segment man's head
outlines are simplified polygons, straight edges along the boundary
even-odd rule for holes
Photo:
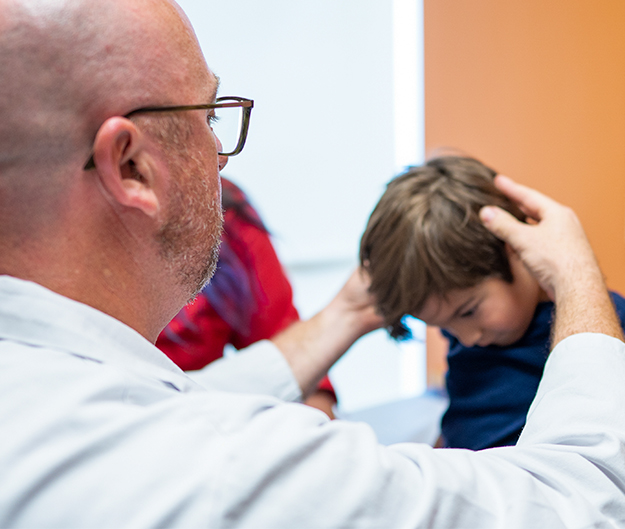
[[[207,122],[207,110],[165,114],[138,114],[128,119],[122,116],[140,107],[213,103],[219,82],[206,65],[191,26],[175,2],[167,0],[0,0],[0,134],[0,248],[0,272],[30,279],[113,314],[115,310],[78,293],[79,285],[104,283],[114,299],[138,285],[156,299],[172,284],[171,307],[163,308],[162,320],[202,287],[214,268],[221,227],[219,171],[226,159],[218,155],[218,143]],[[96,168],[85,170],[85,163],[92,154]],[[33,255],[48,264],[39,268]]]
[[[422,167],[413,167],[391,181],[371,216],[361,241],[360,259],[371,276],[371,293],[376,297],[379,309],[392,335],[397,337],[407,333],[401,322],[403,316],[409,314],[449,330],[465,343],[508,345],[522,336],[531,320],[538,298],[538,286],[515,255],[483,226],[477,213],[485,205],[498,205],[523,220],[525,215],[493,186],[494,171],[475,159],[450,156],[432,159]]]

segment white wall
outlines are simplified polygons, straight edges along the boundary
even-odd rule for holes
[[[238,95],[255,99],[247,145],[241,155],[231,159],[223,174],[243,186],[272,232],[276,248],[294,284],[296,304],[305,318],[321,307],[331,297],[357,262],[358,242],[367,219],[385,186],[401,165],[422,161],[423,149],[421,4],[419,0],[224,0],[212,2],[204,0],[178,0],[194,25],[210,68],[221,78],[220,95]],[[405,352],[379,332],[363,340],[330,372],[343,406],[352,410],[422,391],[424,381],[422,344],[413,345],[411,354]]]

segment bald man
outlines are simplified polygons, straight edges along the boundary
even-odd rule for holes
[[[539,194],[504,179],[497,184],[538,221],[533,226],[517,223],[498,210],[484,210],[484,223],[513,246],[557,302],[555,347],[518,446],[479,452],[441,450],[414,444],[381,447],[367,425],[328,421],[326,415],[297,403],[357,337],[381,324],[366,291],[366,278],[357,271],[329,306],[316,316],[232,359],[214,363],[197,382],[190,379],[152,345],[166,322],[199,290],[212,273],[221,226],[219,171],[228,160],[210,126],[219,81],[206,65],[190,24],[175,2],[157,0],[0,0],[0,365],[0,527],[42,527],[604,527],[625,523],[625,420],[619,410],[625,400],[625,348],[603,281],[585,236],[572,212]]]

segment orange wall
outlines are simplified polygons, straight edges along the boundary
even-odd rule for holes
[[[611,288],[625,292],[625,1],[555,0],[424,0],[425,19],[425,91],[426,147],[429,155],[438,147],[455,147],[477,157],[497,170],[539,189],[578,211]]]

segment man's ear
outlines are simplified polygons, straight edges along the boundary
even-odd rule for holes
[[[158,190],[161,186],[161,176],[158,171],[161,166],[155,158],[149,147],[145,137],[131,120],[121,117],[112,117],[105,121],[98,131],[94,142],[93,157],[97,173],[104,188],[115,201],[124,206],[137,209],[152,217],[156,216],[160,209],[160,202]]]

